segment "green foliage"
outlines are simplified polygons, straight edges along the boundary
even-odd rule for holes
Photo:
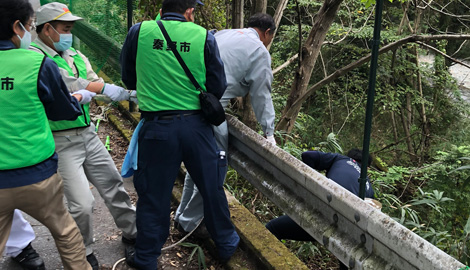
[[[185,247],[193,248],[193,250],[190,255],[188,259],[188,263],[189,265],[195,255],[197,252],[197,256],[199,269],[207,269],[206,263],[205,260],[205,255],[203,250],[199,245],[192,243],[187,242],[183,242],[183,243],[178,244]]]
[[[371,5],[376,3],[376,0],[362,0],[360,1],[366,5],[366,7],[372,6]],[[404,2],[408,0],[406,0],[399,0],[399,2]],[[388,0],[391,2],[393,2],[393,0]]]
[[[319,143],[319,147],[321,151],[326,152],[339,153],[343,153],[343,150],[339,143],[339,142],[335,134],[334,133],[330,133],[327,137],[327,140]]]
[[[453,146],[450,151],[439,151],[434,158],[434,163],[426,164],[419,168],[409,167],[391,166],[387,172],[370,171],[377,198],[383,205],[383,211],[402,224],[413,230],[424,238],[466,264],[470,262],[468,256],[469,252],[468,243],[470,232],[470,224],[468,204],[470,197],[470,186],[463,184],[470,176],[470,170],[457,170],[470,154],[470,146]]]

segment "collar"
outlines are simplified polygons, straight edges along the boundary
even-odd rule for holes
[[[251,30],[260,40],[259,34],[256,30],[256,29],[249,27],[251,28],[246,28],[249,30]]]
[[[57,55],[61,56],[62,58],[65,54],[66,55],[74,56],[76,53],[69,49],[68,49],[62,53],[62,55],[57,52],[44,43],[40,37],[38,36],[34,41],[42,50],[53,57],[54,57]]]
[[[17,48],[11,40],[0,40],[0,50],[6,50],[13,49],[17,49]]]
[[[172,12],[168,12],[164,14],[161,19],[164,20],[173,20],[178,21],[187,22],[186,18],[181,14]]]

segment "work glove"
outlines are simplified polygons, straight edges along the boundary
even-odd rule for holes
[[[131,101],[135,103],[136,104],[138,104],[137,93],[135,90],[130,90],[130,94],[129,101]]]
[[[128,91],[122,87],[111,84],[106,83],[101,93],[107,95],[113,101],[117,101],[128,100],[130,96],[130,95],[129,91]]]
[[[274,136],[275,135],[268,135],[270,136],[266,136],[267,141],[273,145],[274,146],[276,146],[276,142]]]
[[[81,104],[86,104],[90,102],[92,98],[96,95],[96,93],[88,91],[89,90],[82,89],[73,93],[73,95],[79,94],[82,97],[80,101],[78,102]]]

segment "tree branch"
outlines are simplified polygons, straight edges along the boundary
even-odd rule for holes
[[[290,58],[284,63],[273,70],[273,75],[277,73],[281,70],[288,66],[289,65],[297,59],[299,55],[297,54],[299,53],[296,54]]]
[[[269,45],[268,43],[267,50],[269,51],[275,36],[279,28],[280,22],[284,11],[287,6],[288,2],[288,0],[281,0],[278,5],[275,11],[274,17],[273,17],[276,27],[276,29],[273,35],[273,39],[271,41]]]
[[[445,12],[436,8],[435,8],[431,5],[432,1],[428,3],[427,3],[424,1],[422,2],[426,3],[426,6],[422,7],[418,5],[416,7],[420,9],[424,10],[428,7],[433,10],[439,13],[441,13],[447,16],[453,17],[456,18],[470,18],[470,15],[457,15]]]
[[[294,108],[303,102],[318,89],[320,88],[357,67],[369,61],[371,56],[370,54],[336,71],[327,77],[311,86],[308,90],[295,101],[290,107]],[[408,43],[421,41],[444,40],[466,40],[470,39],[470,34],[460,35],[415,35],[409,36],[392,43],[388,44],[384,46],[379,50],[379,55],[389,51]]]
[[[452,61],[468,68],[470,68],[470,65],[467,64],[446,54],[442,52],[436,48],[425,43],[418,41],[416,43],[429,49],[447,58]]]

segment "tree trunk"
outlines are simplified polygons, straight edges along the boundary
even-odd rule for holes
[[[296,107],[301,107],[302,103],[315,93],[315,91],[319,89],[338,78],[346,74],[350,71],[370,61],[371,53],[347,65],[342,68],[337,70],[323,79],[317,82],[313,85],[304,93],[297,98],[290,108],[286,107],[281,118],[281,119],[296,119],[298,111]],[[379,49],[379,55],[395,49],[403,45],[411,42],[415,42],[427,47],[439,54],[454,62],[465,65],[467,65],[439,51],[435,48],[425,44],[421,41],[444,40],[470,40],[470,35],[428,35],[427,36],[413,35],[406,37],[392,43],[386,45]]]
[[[244,4],[244,0],[233,0],[232,5],[232,28],[243,28],[244,20],[244,15],[243,10]]]
[[[406,116],[406,109],[403,109],[402,107],[400,115],[401,116],[403,128],[406,136],[406,143],[408,150],[410,159],[414,164],[416,161],[416,156],[413,148],[411,135],[410,134],[410,130],[408,124],[408,120]]]
[[[274,32],[273,39],[272,39],[270,44],[267,47],[268,50],[270,50],[270,48],[274,39],[275,36],[279,28],[280,22],[283,15],[283,13],[288,4],[288,0],[280,0],[273,17],[276,27],[276,31]]]
[[[266,13],[267,5],[267,0],[254,0],[251,10],[251,14],[253,15],[257,13]]]
[[[302,61],[296,73],[286,105],[276,129],[291,132],[302,104],[297,103],[295,107],[292,106],[298,98],[307,92],[308,83],[309,83],[314,65],[318,56],[323,42],[330,27],[334,20],[339,7],[343,0],[325,0],[325,1],[315,17],[313,26],[305,43],[302,49]],[[293,110],[290,117],[286,116],[289,109]]]
[[[242,97],[236,98],[237,101],[231,104],[235,104],[234,109],[240,113],[241,113],[241,121],[254,130],[256,127],[256,119],[253,111],[251,106],[251,102],[248,97]],[[244,4],[244,0],[233,0],[232,5],[232,28],[235,29],[244,27],[244,9],[243,11]]]
[[[390,81],[390,85],[394,86],[396,85],[396,81],[397,75],[395,70],[396,54],[397,50],[394,50],[392,54],[391,67],[392,74],[394,74],[395,75],[391,77]],[[391,108],[390,111],[391,113],[392,125],[394,137],[395,144],[396,143],[398,142],[398,131],[395,117],[395,113],[394,108]],[[388,101],[391,103],[391,100]]]
[[[249,95],[243,97],[243,105],[242,118],[242,122],[249,127],[254,130],[256,130],[257,120],[251,105],[251,99]]]

